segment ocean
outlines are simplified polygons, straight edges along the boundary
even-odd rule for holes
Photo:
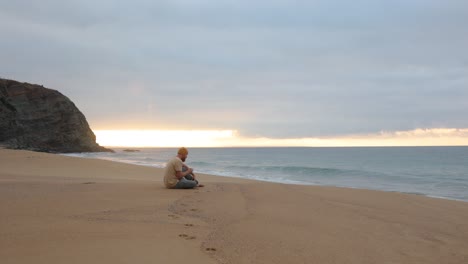
[[[334,186],[408,193],[448,199],[468,201],[468,147],[368,147],[322,148],[283,147],[279,148],[190,148],[186,164],[191,167],[197,172],[222,176],[237,177],[265,181],[290,184]],[[74,153],[65,155],[80,157],[102,159],[153,167],[163,168],[168,160],[176,154],[177,148],[140,148],[138,152],[126,152],[121,148],[113,148],[117,153]]]

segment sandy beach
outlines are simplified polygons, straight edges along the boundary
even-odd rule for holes
[[[0,149],[0,258],[2,264],[17,263],[233,263],[350,263],[354,264],[381,263],[451,263],[455,264],[468,263],[468,203],[407,194],[342,188],[278,184],[207,175],[197,176],[207,187],[191,190],[168,190],[163,187],[161,169],[118,163],[109,161],[78,158],[26,151]]]

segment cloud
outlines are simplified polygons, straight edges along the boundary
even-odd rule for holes
[[[317,137],[375,133],[382,130],[412,130],[419,127],[468,127],[468,88],[468,54],[464,51],[468,45],[467,19],[468,4],[463,1],[286,1],[132,1],[3,1],[0,5],[0,34],[7,37],[0,42],[1,76],[41,84],[59,90],[72,99],[85,114],[94,129],[218,129],[237,130],[250,137],[286,138]]]
[[[435,129],[418,129],[407,131],[379,132],[379,133],[363,135],[348,135],[336,137],[277,138],[259,137],[249,137],[243,136],[236,131],[230,130],[95,130],[97,141],[100,145],[111,147],[178,147],[182,146],[191,147],[298,147],[348,147],[363,146],[367,147],[384,146],[468,146],[468,128],[463,129],[443,128]]]
[[[219,142],[223,146],[279,146],[334,147],[343,147],[366,146],[370,147],[377,146],[468,146],[468,128],[459,129],[449,128],[421,129],[414,129],[416,130],[387,132],[383,131],[373,134],[345,135],[334,137],[315,137],[293,138],[284,138],[280,139],[276,138],[260,137],[243,137],[238,135],[230,140],[232,141]]]

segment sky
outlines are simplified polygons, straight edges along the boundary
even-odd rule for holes
[[[400,0],[389,1],[369,0],[341,1],[261,0],[255,1],[167,0],[103,1],[0,0],[0,77],[38,84],[58,90],[71,99],[85,115],[101,142],[107,134],[95,131],[121,130],[134,131],[202,131],[235,138],[245,143],[216,143],[220,145],[313,145],[320,141],[322,145],[346,145],[354,139],[357,145],[364,144],[361,139],[374,140],[372,144],[402,145],[402,138],[437,140],[441,144],[468,145],[468,16],[468,1]],[[390,137],[398,141],[381,141]],[[408,144],[418,145],[414,140]]]

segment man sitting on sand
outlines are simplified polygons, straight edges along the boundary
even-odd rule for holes
[[[203,185],[199,185],[197,180],[195,179],[195,175],[192,168],[190,168],[183,163],[186,159],[188,155],[188,150],[183,147],[178,150],[177,156],[168,161],[164,173],[164,183],[167,188],[172,189],[191,189],[198,186],[203,188]]]

